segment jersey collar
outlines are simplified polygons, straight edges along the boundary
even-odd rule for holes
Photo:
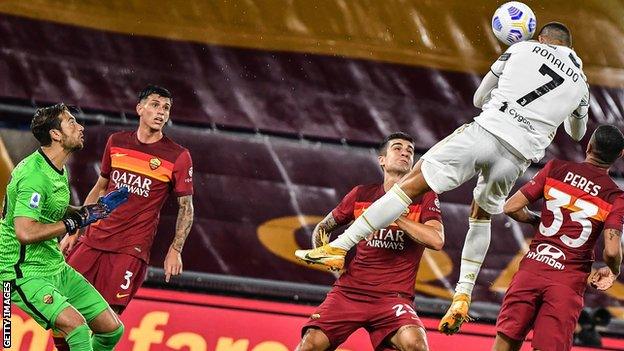
[[[64,173],[64,169],[59,170],[52,162],[43,151],[40,147],[38,150],[38,151],[43,157],[50,167],[60,175],[63,175]]]

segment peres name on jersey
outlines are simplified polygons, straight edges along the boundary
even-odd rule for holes
[[[567,172],[564,178],[563,182],[568,183],[573,186],[582,190],[592,196],[597,196],[602,186],[596,184],[584,177],[579,175],[572,172]]]

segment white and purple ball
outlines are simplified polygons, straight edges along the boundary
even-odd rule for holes
[[[518,42],[531,39],[534,35],[537,24],[536,16],[530,7],[520,2],[512,1],[503,4],[496,10],[492,18],[492,28],[495,35],[500,41],[507,45],[511,45]]]

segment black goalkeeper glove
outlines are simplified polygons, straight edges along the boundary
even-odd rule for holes
[[[130,193],[126,187],[122,187],[99,198],[97,203],[83,206],[76,211],[70,214],[63,221],[68,234],[72,235],[76,233],[78,229],[85,227],[101,219],[105,218],[116,208],[127,201]]]

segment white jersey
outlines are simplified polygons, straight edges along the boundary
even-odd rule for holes
[[[483,106],[483,111],[474,121],[517,151],[528,160],[539,161],[544,155],[544,151],[554,138],[557,128],[571,115],[576,118],[585,118],[588,112],[589,98],[589,90],[585,76],[582,70],[582,63],[573,50],[564,46],[541,44],[535,41],[525,41],[512,45],[491,67],[491,72],[499,78],[497,86],[492,90],[490,99]]]

